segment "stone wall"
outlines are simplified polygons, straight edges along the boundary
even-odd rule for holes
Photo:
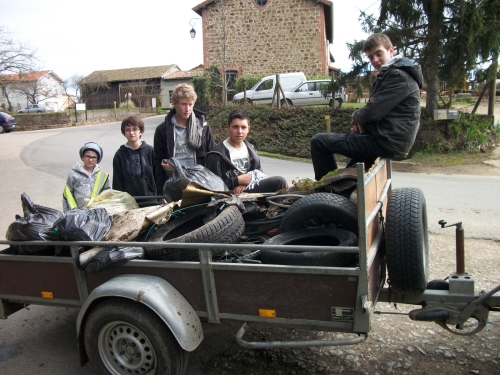
[[[244,75],[259,75],[299,71],[303,71],[308,76],[328,75],[325,23],[325,4],[312,0],[269,0],[266,6],[261,8],[256,5],[255,0],[224,1],[226,18],[226,53],[225,70],[235,70]],[[204,63],[206,67],[213,65],[222,67],[223,46],[221,14],[219,5],[215,2],[203,8],[203,19],[205,32],[204,39]]]
[[[141,117],[145,117],[157,114],[155,113],[141,113],[138,109],[132,110],[115,110],[110,110],[87,111],[87,117],[85,116],[85,112],[78,112],[77,117],[76,118],[73,110],[71,113],[65,112],[38,114],[14,115],[16,122],[15,132],[16,131],[47,129],[63,127],[75,126],[111,122],[120,122],[125,118],[133,115]]]

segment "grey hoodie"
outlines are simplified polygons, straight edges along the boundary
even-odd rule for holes
[[[75,166],[69,171],[66,184],[69,188],[71,193],[76,201],[79,208],[84,206],[86,202],[84,198],[90,198],[96,180],[97,174],[102,168],[97,164],[94,168],[93,172],[89,174],[84,168],[84,162],[80,161],[75,164]],[[66,199],[63,196],[63,210],[65,212],[71,209]],[[103,191],[111,188],[110,183],[108,178],[102,189],[99,193]]]

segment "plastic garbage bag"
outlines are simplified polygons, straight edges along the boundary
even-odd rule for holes
[[[119,266],[135,258],[144,258],[144,250],[139,247],[96,247],[80,254],[77,261],[79,268],[91,273]]]
[[[65,216],[55,225],[54,232],[57,232],[58,240],[75,241],[100,241],[108,232],[113,222],[112,217],[108,215],[106,209],[102,208],[98,208],[90,210],[83,208],[76,208],[66,212]]]
[[[24,213],[23,217],[16,215],[16,221],[10,224],[7,230],[6,239],[13,241],[49,241],[55,239],[53,232],[55,224],[63,218],[63,213],[54,209],[34,204],[26,193],[22,193],[21,198],[22,208]],[[12,253],[22,255],[54,255],[55,250],[55,246],[12,246]]]
[[[169,177],[165,183],[163,189],[163,194],[169,202],[176,201],[182,199],[182,192],[190,182],[195,182],[206,189],[214,191],[228,191],[227,187],[221,178],[206,168],[200,165],[196,165],[191,167],[183,167],[176,158],[162,159],[162,166]]]
[[[108,189],[99,194],[97,197],[91,199],[84,207],[90,209],[101,208],[105,208],[108,214],[112,215],[116,213],[139,208],[139,207],[136,201],[129,193],[111,189]]]

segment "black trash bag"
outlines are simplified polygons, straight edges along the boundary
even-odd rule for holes
[[[57,232],[58,240],[75,241],[100,241],[108,232],[113,222],[112,217],[107,212],[105,208],[97,208],[92,210],[81,208],[76,208],[66,212],[65,216],[55,225],[54,232]]]
[[[54,227],[64,216],[62,212],[51,208],[34,204],[26,193],[21,193],[21,200],[24,216],[15,215],[16,221],[9,225],[6,235],[6,239],[12,241],[47,241],[56,240],[54,233]],[[12,246],[12,253],[22,255],[55,255],[55,246],[21,246]]]
[[[98,248],[92,249],[80,255],[77,260],[77,264],[79,268],[85,270],[86,272],[93,273],[125,264],[132,259],[144,257],[144,250],[139,247],[105,247],[103,248]],[[98,249],[98,251],[92,254],[85,254],[88,253]]]
[[[165,183],[163,189],[163,194],[169,202],[180,200],[182,197],[182,192],[190,182],[195,182],[206,189],[214,191],[229,191],[223,180],[208,169],[200,165],[196,165],[191,167],[183,167],[176,158],[162,159],[162,165],[164,169],[169,177]]]

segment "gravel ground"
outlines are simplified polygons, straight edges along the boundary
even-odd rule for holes
[[[290,349],[249,350],[239,347],[233,339],[238,327],[232,325],[229,332],[207,334],[203,343],[191,356],[187,375],[202,374],[220,375],[225,374],[260,375],[270,374],[408,374],[498,374],[500,358],[499,346],[500,330],[500,313],[491,313],[486,328],[474,336],[458,336],[446,331],[434,323],[411,321],[406,314],[419,306],[399,305],[395,307],[386,303],[378,303],[372,318],[372,330],[364,343],[354,346]],[[500,243],[491,241],[466,239],[466,271],[474,275],[476,292],[493,288],[500,283]],[[431,260],[430,279],[442,279],[455,270],[455,237],[446,235],[430,235]],[[345,334],[264,328],[251,328],[244,339],[266,340],[317,339],[353,337]]]

